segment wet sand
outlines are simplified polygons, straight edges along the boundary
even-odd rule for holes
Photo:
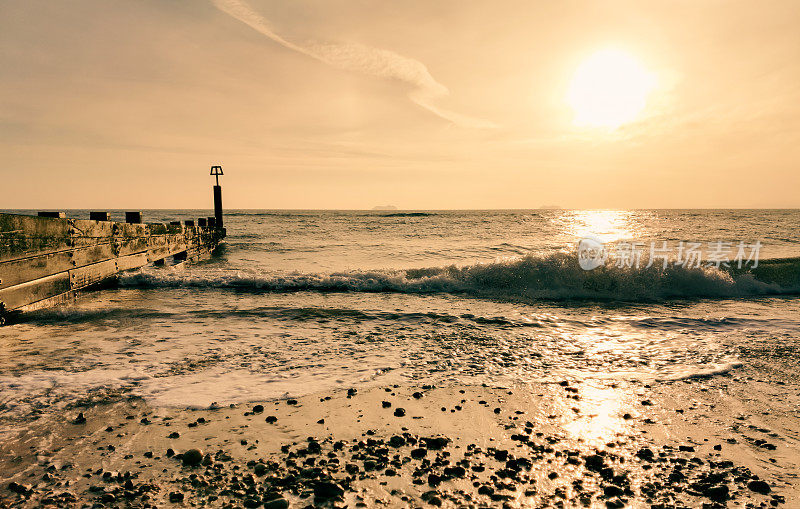
[[[126,507],[171,506],[249,507],[626,507],[800,507],[800,425],[797,384],[772,383],[735,372],[710,379],[686,380],[649,386],[641,382],[564,381],[499,387],[475,386],[393,386],[311,395],[292,399],[204,409],[152,408],[139,399],[72,409],[54,419],[41,418],[19,435],[2,438],[0,506]]]

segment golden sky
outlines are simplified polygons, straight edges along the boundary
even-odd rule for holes
[[[645,1],[283,0],[78,0],[72,1],[0,0],[0,149],[2,153],[1,208],[174,208],[210,206],[211,164],[224,165],[225,205],[230,208],[365,208],[388,204],[410,209],[471,208],[534,208],[544,205],[584,208],[800,207],[800,1]]]

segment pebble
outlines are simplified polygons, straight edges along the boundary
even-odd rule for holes
[[[394,416],[399,417],[403,417],[407,414],[406,413],[405,409],[399,407],[397,408],[396,408],[394,412]]]
[[[198,449],[190,449],[183,453],[182,457],[182,461],[184,465],[192,467],[200,465],[203,459],[203,453]]]
[[[415,459],[419,459],[424,458],[427,454],[427,450],[423,448],[415,448],[417,449],[413,449],[410,453],[411,457]]]
[[[289,505],[289,501],[283,498],[275,498],[264,503],[264,509],[288,509]]]
[[[317,483],[314,488],[314,495],[321,499],[341,498],[344,494],[343,488],[334,482],[323,481]]]
[[[749,482],[747,486],[751,491],[765,495],[770,493],[771,491],[769,484],[761,480],[754,480]]]

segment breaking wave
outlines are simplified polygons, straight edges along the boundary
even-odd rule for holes
[[[688,268],[680,266],[638,268],[621,268],[614,266],[604,266],[591,271],[584,271],[577,264],[574,256],[567,253],[557,253],[544,256],[531,255],[517,259],[465,266],[452,266],[392,271],[359,271],[324,274],[262,274],[233,271],[168,272],[153,270],[124,275],[120,279],[120,286],[146,288],[216,288],[256,292],[390,292],[416,294],[439,293],[520,301],[555,300],[652,301],[681,298],[728,298],[794,294],[800,293],[800,282],[795,279],[780,283],[759,281],[750,273],[735,274],[714,268]]]
[[[379,217],[426,217],[435,216],[436,214],[424,212],[399,212],[393,213],[380,214]]]

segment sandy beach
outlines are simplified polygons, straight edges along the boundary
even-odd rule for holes
[[[290,399],[204,409],[151,408],[140,399],[68,410],[58,422],[44,418],[21,436],[3,442],[0,469],[4,474],[1,506],[117,507],[194,506],[223,507],[654,507],[796,507],[800,502],[797,385],[771,383],[735,372],[710,379],[683,380],[651,387],[637,382],[564,381],[501,387],[473,386],[419,387],[395,386],[345,390]]]

